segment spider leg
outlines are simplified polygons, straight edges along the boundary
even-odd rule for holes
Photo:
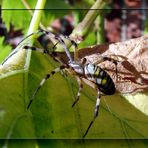
[[[29,108],[35,97],[35,96],[39,90],[43,85],[51,76],[60,71],[66,68],[68,66],[62,65],[61,66],[51,71],[50,73],[46,74],[46,75],[42,80],[35,90],[31,98],[27,107],[28,110]]]
[[[28,38],[34,35],[36,35],[40,33],[44,33],[45,35],[45,31],[40,29],[41,30],[38,30],[32,33],[27,36],[22,40],[19,42],[17,46],[19,45]]]
[[[51,56],[54,60],[59,62],[59,63],[63,64],[63,63],[60,58],[61,57],[58,57],[57,53],[53,51],[50,51],[46,49],[34,47],[35,46],[29,46],[27,45],[23,47],[25,50],[30,50],[37,51],[44,54]],[[56,48],[54,47],[58,44],[55,44],[53,48]]]
[[[97,117],[99,112],[100,99],[101,97],[99,89],[97,92],[98,93],[96,103],[94,114],[93,118],[88,127],[84,135],[83,134],[83,138],[86,136],[90,128],[94,122],[96,118]]]
[[[17,46],[18,48],[25,40],[34,35],[36,35],[40,34],[38,35],[42,34],[46,34],[46,32],[45,31],[40,29],[41,30],[38,30],[30,34],[20,41]],[[10,58],[14,55],[20,50],[16,48],[8,55],[9,56],[5,59],[4,60],[2,63],[2,65]]]
[[[60,36],[56,35],[55,38],[56,39],[60,42],[64,49],[68,58],[69,58],[69,59],[72,64],[73,61],[68,48],[67,47],[64,41]]]
[[[74,41],[70,39],[71,42],[74,47],[74,60],[77,61],[78,59],[78,47],[75,41]]]
[[[78,53],[77,49],[78,49],[77,43],[68,36],[63,36],[70,41],[74,48],[74,61],[77,61],[78,59]]]
[[[23,47],[25,50],[31,49],[30,50],[36,51],[49,55],[50,51],[49,53],[49,50],[35,47],[33,46],[27,46],[27,45]]]
[[[77,77],[76,77],[79,87],[79,89],[77,93],[77,95],[74,102],[73,101],[72,107],[74,107],[74,106],[79,100],[81,93],[81,92],[83,88],[83,86],[81,78]]]
[[[17,47],[21,46],[21,43],[22,45],[24,41],[34,35],[38,35],[37,36],[36,38],[43,35],[49,34],[49,33],[53,35],[53,34],[44,30],[40,29],[32,33],[27,36],[21,41],[18,43]],[[10,58],[18,52],[20,48],[16,48],[12,51],[14,52],[11,52],[7,58],[3,60],[5,61],[2,62],[2,65]],[[48,52],[49,51],[45,50],[43,52],[47,54]],[[43,51],[40,49],[37,50],[40,52],[41,52]],[[29,48],[28,47],[30,46],[23,46],[26,47],[28,50]],[[52,56],[52,53],[51,54]]]

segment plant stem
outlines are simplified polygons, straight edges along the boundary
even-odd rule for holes
[[[97,32],[96,31],[97,35],[97,44],[103,44],[105,40],[104,33],[104,15],[99,15],[96,20],[96,24]]]
[[[101,9],[107,4],[108,0],[97,0],[94,4],[90,9],[82,21],[74,30],[72,34],[72,37],[76,36],[77,37],[80,39],[82,39],[89,33],[89,29],[90,29],[95,20],[98,15],[101,15],[101,11],[102,13]]]
[[[31,21],[30,26],[28,30],[27,35],[29,35],[37,30],[40,24],[41,17],[42,13],[43,10],[39,10],[41,9],[45,9],[44,8],[46,1],[47,0],[38,0],[36,6],[33,16]],[[28,99],[28,73],[30,64],[31,54],[32,51],[31,50],[27,50],[27,54],[25,62],[24,70],[27,71],[24,74],[24,79],[23,77],[24,81],[23,85],[24,87],[24,106],[25,104],[24,108],[26,109],[26,103]],[[30,39],[30,45],[32,45],[34,41],[34,37],[32,36]]]
[[[46,1],[47,0],[38,0],[36,6],[33,16],[31,21],[30,26],[28,30],[27,35],[28,35],[34,32],[38,29],[40,23],[42,12],[42,11],[44,11],[39,9],[44,9],[44,8]],[[27,53],[26,61],[25,66],[25,70],[28,70],[30,64],[31,54],[31,50],[28,50]],[[32,36],[30,44],[33,44],[34,41]]]
[[[33,12],[30,7],[26,0],[22,0],[22,2],[26,9],[28,9],[28,11],[31,15],[32,16],[33,16]]]
[[[34,32],[38,29],[40,23],[42,12],[44,10],[40,10],[45,8],[44,7],[46,2],[46,0],[38,0],[38,2],[37,2],[35,10],[31,21],[29,29],[27,35],[28,35]]]
[[[26,9],[27,9],[31,16],[33,16],[33,10],[31,10],[31,8],[27,2],[26,0],[22,0],[22,2],[24,5]],[[44,25],[40,22],[40,28],[45,29]]]
[[[26,70],[24,71],[28,72],[31,56],[31,50],[22,50],[23,45],[28,44],[31,46],[33,43],[35,38],[34,36],[30,36],[29,38],[29,42],[25,41],[20,45],[19,45],[14,49],[12,53],[10,53],[8,57],[5,59],[7,59],[3,65],[1,68],[0,67],[0,72],[4,72],[6,73],[7,71],[7,75],[5,76],[11,75],[11,72],[9,71],[13,71],[13,73],[17,73],[20,69]],[[42,12],[43,10],[40,9],[44,9],[44,6],[46,2],[46,0],[38,0],[36,6],[31,22],[28,30],[27,35],[29,35],[37,30],[39,26],[41,18]],[[4,65],[9,65],[11,66],[7,66],[7,69]]]
[[[145,22],[144,35],[147,35],[148,33],[148,17]]]
[[[102,13],[101,9],[107,4],[108,0],[97,0],[94,4],[90,9],[84,18],[81,23],[80,22],[76,28],[75,28],[70,36],[73,39],[78,43],[83,40],[84,37],[88,34],[90,29],[98,15],[101,15],[101,11]],[[59,45],[57,45],[57,47],[56,51],[63,51],[63,48]],[[69,41],[65,41],[65,42],[68,48],[69,47],[71,46],[71,42]]]

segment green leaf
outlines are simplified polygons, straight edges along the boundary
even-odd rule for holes
[[[143,94],[144,93],[138,93],[134,95],[123,95],[126,100],[127,100],[134,106],[142,112],[147,115],[148,115],[148,100],[147,102],[148,94],[147,93]]]
[[[88,47],[88,46],[95,45],[96,41],[96,36],[94,32],[90,33],[89,33],[85,40],[79,44],[79,48]]]
[[[64,0],[59,0],[61,1],[57,0],[53,0],[55,1],[46,1],[45,9],[43,15],[42,19],[42,23],[46,26],[49,26],[50,23],[56,19],[64,17],[64,15],[69,14],[67,13],[71,11],[67,9],[70,9],[70,6],[67,4],[66,4]]]
[[[75,1],[75,3],[74,4],[76,5],[74,5],[75,9],[90,9],[90,8],[95,2],[95,0],[82,0],[80,1]]]
[[[2,3],[2,9],[6,9],[4,10],[2,10],[2,17],[3,21],[5,24],[8,30],[10,29],[10,25],[12,25],[17,29],[23,29],[24,34],[27,30],[29,26],[30,21],[32,16],[23,4],[24,3],[20,0],[12,1],[8,0],[4,0]],[[42,21],[45,26],[47,26],[54,20],[58,18],[60,18],[67,14],[68,10],[65,10],[71,7],[63,1],[56,0],[54,1],[47,1],[46,3],[44,12],[42,17]],[[31,9],[34,9],[37,1],[35,0],[29,0],[31,1],[26,1],[26,2]],[[63,11],[60,11],[60,14],[58,9],[63,9]],[[54,10],[55,9],[57,10]]]
[[[148,19],[147,18],[145,22],[145,26],[144,33],[145,35],[148,34]]]
[[[65,0],[60,0],[62,1],[56,0],[52,1],[47,1],[46,4],[45,9],[66,9],[70,8],[68,4],[66,4]]]
[[[2,85],[4,86],[0,88],[0,95],[2,96],[0,100],[0,123],[1,129],[0,138],[4,138],[8,139],[14,137],[12,138],[27,137],[33,137],[35,136],[34,132],[34,128],[31,120],[32,118],[28,115],[30,114],[26,112],[24,106],[24,95],[23,80],[24,75],[23,73],[19,73],[21,74],[11,76],[1,80],[1,87]],[[4,92],[6,93],[4,96]],[[14,89],[11,88],[15,87],[14,88]],[[8,91],[8,93],[5,92]]]
[[[6,26],[8,30],[10,29],[10,25],[14,25],[16,29],[23,29],[24,32],[26,32],[28,27],[29,27],[30,19],[31,21],[31,16],[28,11],[29,10],[25,10],[25,6],[23,4],[21,0],[11,1],[7,0],[3,0],[2,3],[2,9],[6,9],[4,10],[2,10],[2,19]],[[30,4],[33,4],[35,7],[36,1],[30,1]],[[21,10],[22,9],[24,10]]]
[[[39,83],[46,74],[59,65],[50,58],[39,53],[33,52],[29,69],[25,69],[24,65],[29,61],[25,61],[26,57],[26,53],[21,48],[17,55],[16,54],[7,61],[7,68],[5,64],[0,67],[0,97],[0,138],[7,139],[0,145],[5,146],[12,147],[11,138],[32,138],[36,139],[39,138],[62,139],[66,138],[68,139],[77,138],[80,140],[68,140],[68,144],[63,141],[59,141],[55,140],[44,143],[43,144],[39,141],[32,143],[32,147],[50,146],[53,147],[98,147],[98,145],[101,147],[108,146],[109,148],[107,141],[93,141],[80,139],[86,130],[92,118],[95,106],[96,96],[96,92],[85,84],[85,86],[80,100],[73,109],[71,106],[78,88],[75,80],[71,76],[65,77],[61,76],[61,74],[57,74],[48,80],[43,86],[37,94],[30,110],[26,110],[30,97]],[[86,138],[114,139],[143,138],[148,138],[148,120],[147,115],[144,114],[139,110],[133,106],[124,98],[117,94],[112,96],[105,96],[101,98],[101,103],[99,116],[96,120],[89,132]],[[147,147],[147,143],[145,141],[141,141],[135,144],[133,141],[128,140],[124,140],[124,143],[118,143],[120,147]],[[113,140],[109,143],[111,147],[115,147],[118,142]],[[17,60],[20,55],[22,60],[18,61]],[[13,143],[13,146],[16,147],[17,143]],[[147,101],[141,103],[144,105]],[[30,143],[28,145],[29,148]]]
[[[9,56],[7,55],[11,52],[11,48],[13,48],[9,45],[5,45],[4,42],[4,37],[0,37],[0,63],[3,61],[6,56]]]
[[[74,97],[77,91],[77,85],[74,79],[70,76],[65,78],[59,74],[55,75],[46,82],[40,90],[36,96],[34,101],[29,111],[25,111],[30,97],[41,80],[46,74],[58,66],[52,59],[46,56],[39,53],[33,52],[30,65],[29,73],[26,73],[25,70],[16,70],[14,74],[1,78],[0,83],[0,97],[1,95],[0,104],[0,122],[1,128],[0,137],[3,138],[17,138],[15,137],[24,138],[81,138],[85,131],[88,125],[92,118],[93,112],[95,107],[96,93],[93,89],[85,85],[81,98],[77,105],[73,109],[71,106],[73,102]],[[114,139],[118,138],[122,139],[126,138],[146,138],[148,135],[148,119],[146,115],[145,115],[130,104],[124,98],[119,95],[115,95],[113,96],[106,96],[101,98],[101,104],[99,117],[96,120],[89,132],[86,138],[109,138]],[[125,145],[131,145],[133,144],[127,141]],[[55,145],[65,145],[67,145],[62,142]],[[79,146],[81,145],[81,142],[74,143]],[[106,105],[106,102],[110,109],[110,111]]]
[[[31,139],[30,140],[26,139],[10,139],[12,140],[8,140],[10,141],[8,142],[4,140],[0,140],[0,147],[7,147],[10,148],[8,147],[15,148],[19,148],[17,147],[26,148],[34,148],[38,146],[37,140]]]

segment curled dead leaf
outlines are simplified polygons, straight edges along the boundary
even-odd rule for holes
[[[117,92],[120,93],[125,94],[129,93],[146,92],[148,89],[148,40],[148,36],[144,36],[137,38],[128,40],[128,41],[121,42],[109,44],[97,45],[90,47],[79,49],[79,50],[78,54],[80,59],[85,58],[86,58],[88,62],[93,63],[97,63],[103,55],[104,56],[111,57],[116,60],[118,61],[117,67],[118,73],[118,81],[116,81],[114,76],[115,74],[115,66],[112,62],[106,61],[99,64],[98,65],[109,73],[113,79],[115,83]]]

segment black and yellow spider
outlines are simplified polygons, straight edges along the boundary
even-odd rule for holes
[[[43,47],[44,48],[39,48],[32,46],[26,46],[26,44],[23,48],[27,50],[32,50],[40,52],[49,55],[61,63],[61,66],[53,70],[45,76],[37,87],[33,94],[27,107],[28,110],[30,106],[40,88],[41,88],[46,81],[48,79],[54,74],[63,70],[66,69],[75,76],[79,86],[78,92],[74,102],[72,105],[73,108],[74,106],[78,101],[80,97],[83,86],[82,83],[82,79],[86,79],[95,85],[96,90],[97,92],[97,96],[95,108],[93,118],[88,127],[84,135],[82,136],[84,137],[86,136],[90,128],[98,115],[101,96],[101,92],[102,93],[106,95],[113,95],[115,92],[115,85],[109,74],[97,65],[96,64],[88,63],[85,58],[81,60],[83,61],[77,59],[73,60],[69,51],[63,39],[64,36],[56,35],[48,31],[43,30],[39,30],[39,31],[28,36],[28,37],[34,34],[40,34],[38,38],[37,38],[39,42]],[[62,61],[57,56],[54,51],[55,47],[59,42],[63,47],[66,54],[68,58],[68,62],[66,63],[62,63]],[[55,38],[53,39],[57,40],[57,42],[53,47],[49,49],[48,45],[51,40],[51,36]],[[113,62],[117,67],[117,62],[111,58],[107,57],[103,57],[101,61],[101,62],[107,60]],[[77,48],[77,44],[72,40],[69,39],[71,38],[65,37],[70,40],[75,47],[76,48]]]

